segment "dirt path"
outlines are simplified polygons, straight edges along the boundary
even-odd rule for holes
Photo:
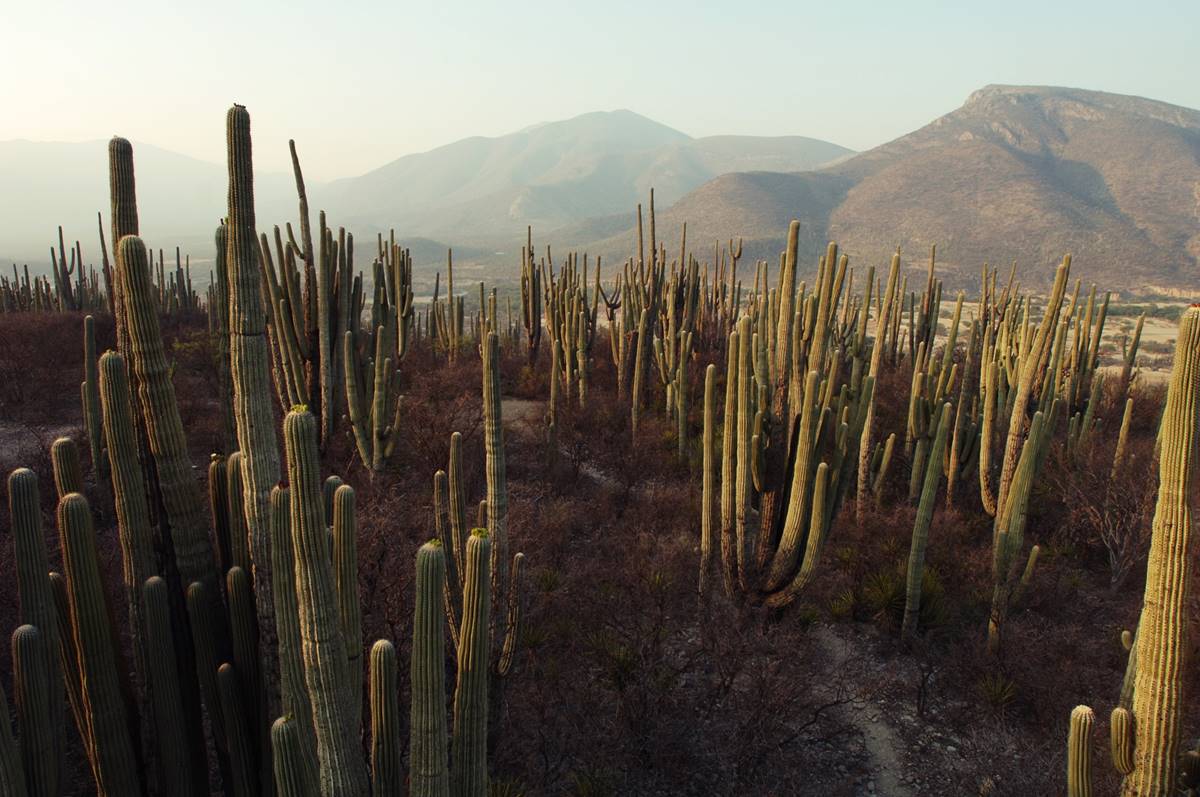
[[[871,765],[873,789],[868,791],[882,797],[910,797],[916,793],[904,780],[904,751],[908,748],[901,735],[889,724],[880,707],[868,696],[860,696],[855,700],[845,704],[841,709],[847,722],[860,731]],[[810,629],[809,636],[829,660],[831,670],[839,672],[870,655],[836,632],[835,628],[821,623]]]

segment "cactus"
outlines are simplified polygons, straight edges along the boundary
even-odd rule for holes
[[[1091,747],[1091,739],[1094,721],[1094,714],[1091,708],[1081,705],[1075,707],[1071,713],[1068,741],[1068,752],[1067,789],[1068,797],[1092,797]]]
[[[396,656],[394,647],[388,640],[378,640],[371,648],[369,674],[370,681],[369,694],[371,718],[371,738],[370,757],[372,793],[381,797],[402,794],[404,781],[401,757]]]
[[[1128,775],[1134,770],[1134,746],[1133,717],[1128,709],[1119,706],[1114,708],[1110,716],[1110,733],[1111,753],[1114,766],[1121,775]]]
[[[1133,715],[1135,727],[1134,770],[1125,778],[1122,793],[1126,797],[1158,797],[1170,794],[1175,785],[1180,736],[1181,698],[1185,652],[1188,648],[1186,619],[1191,575],[1191,527],[1189,498],[1200,396],[1200,306],[1191,305],[1181,319],[1173,368],[1162,422],[1159,491],[1153,523],[1143,607],[1136,640],[1137,664],[1133,695]]]
[[[148,438],[179,573],[185,585],[198,580],[206,583],[210,597],[218,594],[219,584],[214,558],[202,512],[202,499],[187,456],[186,440],[167,363],[155,309],[144,243],[136,236],[126,236],[118,246],[117,270],[122,286],[128,325],[129,358],[137,384]]]
[[[21,760],[29,797],[56,797],[59,790],[59,734],[54,726],[56,713],[52,702],[54,694],[51,688],[51,671],[46,665],[50,659],[44,635],[34,626],[26,624],[17,628],[12,637],[14,699],[20,735]],[[25,794],[9,790],[9,794]],[[0,721],[7,721],[6,715]]]
[[[474,529],[467,541],[465,560],[463,613],[458,652],[458,680],[453,703],[453,732],[451,748],[451,794],[455,797],[485,797],[488,789],[487,759],[489,626],[491,542],[487,530]]]
[[[951,403],[943,403],[925,474],[919,507],[914,525],[908,564],[905,608],[901,636],[908,640],[915,632],[920,610],[922,584],[925,570],[925,552],[939,483],[942,473],[943,456],[950,423]]]
[[[122,557],[123,580],[128,611],[136,680],[143,688],[138,690],[138,710],[141,724],[149,728],[153,714],[149,691],[145,688],[151,677],[151,654],[148,647],[141,595],[142,585],[156,573],[152,526],[142,469],[138,458],[129,381],[124,360],[119,354],[109,351],[100,358],[98,388],[103,417],[103,432],[108,455]]]
[[[736,575],[736,562],[733,533],[735,514],[735,495],[736,453],[735,432],[737,412],[738,392],[737,388],[740,346],[737,330],[728,334],[725,382],[725,400],[723,406],[721,484],[721,569],[726,595],[732,597]]]
[[[277,640],[274,616],[269,528],[269,501],[271,489],[279,482],[281,471],[270,386],[271,355],[266,335],[266,317],[262,305],[263,284],[259,268],[259,250],[255,227],[250,119],[244,106],[235,105],[227,112],[228,212],[227,256],[229,273],[229,353],[238,448],[243,456],[241,472],[250,573],[253,577],[262,671],[266,688],[267,717],[278,715],[279,696],[275,685],[278,681]]]
[[[52,724],[56,749],[63,744],[64,718],[64,682],[61,676],[60,651],[60,634],[70,635],[70,628],[60,628],[51,582],[47,575],[49,569],[43,529],[37,475],[29,469],[19,468],[11,473],[8,480],[8,495],[17,583],[20,605],[19,618],[21,623],[36,627],[44,637],[44,661],[42,666],[48,675],[50,690],[49,709],[52,713]]]
[[[304,408],[298,407],[289,412],[284,422],[290,496],[293,550],[295,558],[296,590],[306,684],[312,704],[319,769],[320,793],[326,797],[351,797],[367,794],[367,779],[347,702],[350,691],[345,642],[342,637],[335,586],[328,555],[322,507],[316,419]]]
[[[98,372],[97,363],[95,323],[93,316],[89,315],[84,318],[84,356],[85,378],[82,389],[85,426],[87,432],[93,473],[98,484],[104,475],[106,464],[102,455],[102,437]]]
[[[419,548],[416,561],[416,598],[411,666],[410,770],[411,794],[415,797],[447,797],[449,793],[449,775],[447,771],[444,652],[442,599],[447,557],[443,546],[434,540]]]
[[[279,718],[273,723],[270,733],[275,783],[279,797],[310,797],[313,793],[311,783],[305,774],[309,765],[301,743],[297,720],[288,714]]]
[[[346,708],[350,715],[349,724],[352,733],[358,735],[361,722],[362,682],[362,651],[361,610],[358,591],[356,501],[354,488],[343,484],[335,491],[333,506],[333,543],[334,547],[333,566],[342,634],[347,654],[349,692]]]
[[[53,441],[50,451],[52,466],[56,489],[59,499],[70,493],[81,493],[83,489],[82,470],[78,450],[74,441],[67,437],[60,437]]]
[[[259,793],[254,772],[254,756],[248,720],[245,713],[246,698],[241,692],[238,674],[233,665],[227,662],[220,666],[217,672],[217,680],[226,737],[230,753],[232,781],[226,780],[227,792],[231,790],[233,797],[251,797]]]
[[[154,734],[160,757],[161,787],[165,793],[176,795],[201,795],[207,793],[207,788],[193,772],[184,722],[183,705],[172,633],[167,584],[156,575],[145,582],[139,602],[145,625],[146,645],[151,654],[149,658],[149,672],[150,692],[153,700]]]
[[[120,241],[127,235],[139,235],[139,228],[132,146],[128,140],[113,136],[108,145],[110,200],[111,241],[118,261],[116,274],[113,283],[117,351],[125,356],[129,356],[127,318],[124,300],[124,286],[120,278],[119,249]]]
[[[186,604],[193,645],[193,650],[198,686],[208,718],[221,776],[224,783],[231,783],[233,775],[225,721],[217,676],[220,654],[217,649],[216,633],[213,627],[214,620],[219,619],[216,607],[220,604],[209,593],[206,585],[200,581],[194,581],[187,589]]]
[[[305,796],[315,790],[317,781],[315,765],[316,747],[312,719],[312,709],[305,678],[295,579],[295,559],[293,551],[288,489],[277,485],[272,491],[270,499],[271,514],[269,528],[271,539],[272,570],[275,576],[272,581],[279,647],[281,704],[284,712],[291,719],[290,734],[295,736],[295,743],[302,752],[297,763],[299,770],[289,772],[288,781],[294,784],[303,784]],[[276,781],[281,791],[285,785],[276,768]]]
[[[700,570],[698,590],[701,595],[705,594],[711,565],[713,528],[715,507],[714,485],[715,475],[715,380],[716,366],[711,364],[706,367],[704,398],[704,422],[702,442],[702,496],[701,509]]]
[[[143,793],[138,764],[117,677],[117,653],[114,648],[96,552],[93,522],[87,500],[79,493],[69,493],[59,501],[57,515],[73,632],[78,648],[78,662],[86,711],[87,735],[93,746],[93,770],[100,794],[135,795]]]

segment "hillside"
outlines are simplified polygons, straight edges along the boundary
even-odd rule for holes
[[[930,244],[937,243],[940,263],[972,277],[983,262],[1016,263],[1025,280],[1041,281],[1064,252],[1071,252],[1086,275],[1120,287],[1175,287],[1200,284],[1200,112],[1142,98],[1065,88],[990,86],[973,93],[962,107],[905,136],[819,171],[800,174],[728,174],[697,189],[661,214],[666,236],[686,218],[690,239],[699,245],[738,230],[755,243],[754,256],[773,256],[780,249],[788,217],[804,222],[809,255],[815,255],[824,239],[838,240],[849,252],[881,262],[897,245],[921,261]],[[624,257],[633,239],[629,226],[620,234],[602,220],[563,231],[575,242],[610,257]]]
[[[816,168],[853,154],[839,145],[804,137],[715,136],[697,139],[630,111],[593,112],[565,120],[538,124],[501,137],[470,137],[424,153],[408,155],[361,176],[324,183],[307,181],[312,210],[326,209],[331,224],[346,226],[364,241],[393,227],[407,240],[425,239],[420,248],[485,253],[521,240],[526,224],[544,231],[629,209],[654,186],[662,202],[670,203],[721,174],[752,169],[793,171]],[[0,211],[7,222],[0,230],[0,261],[43,265],[60,223],[69,238],[83,241],[85,258],[99,260],[95,213],[108,205],[106,140],[77,143],[0,141]],[[199,263],[210,256],[210,235],[227,202],[224,167],[145,144],[134,144],[143,234],[153,246],[181,246]],[[296,219],[296,200],[291,174],[258,173],[255,200],[260,227]]]
[[[567,120],[541,124],[497,138],[472,137],[423,153],[406,156],[359,177],[334,181],[322,193],[351,223],[389,219],[401,227],[424,235],[470,242],[506,241],[529,224],[545,230],[629,209],[654,186],[662,202],[672,202],[720,174],[751,169],[793,171],[816,168],[852,154],[850,150],[824,141],[797,136],[770,137],[728,136],[693,138],[633,112],[622,110],[584,114]]]

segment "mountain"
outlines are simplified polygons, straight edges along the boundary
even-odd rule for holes
[[[522,240],[526,224],[542,232],[632,207],[654,186],[661,203],[670,203],[720,174],[748,169],[811,170],[853,153],[835,144],[803,137],[716,136],[696,139],[631,111],[587,113],[567,120],[537,124],[504,136],[467,138],[424,153],[405,156],[364,175],[321,183],[309,180],[307,186],[315,225],[317,209],[327,209],[330,223],[350,228],[361,241],[372,241],[377,233],[395,228],[405,242],[420,239],[421,251],[444,250],[450,244],[464,257],[480,256]],[[59,223],[69,240],[83,240],[85,260],[99,263],[95,213],[108,208],[107,141],[75,143],[0,141],[0,216],[0,262],[45,264]],[[142,233],[152,247],[181,245],[197,265],[211,258],[211,235],[226,205],[225,165],[205,162],[145,144],[134,143]],[[291,174],[256,172],[256,208],[260,229],[296,218],[297,203]]]
[[[434,237],[479,242],[516,239],[527,224],[546,230],[631,208],[654,187],[661,202],[670,203],[720,174],[749,169],[799,170],[816,168],[852,153],[832,143],[797,136],[777,137],[725,136],[694,138],[628,110],[586,113],[568,120],[540,124],[497,138],[472,137],[423,153],[406,156],[359,177],[335,181],[324,188],[322,196],[350,222],[390,219],[399,228]]]
[[[659,213],[659,228],[672,242],[684,220],[693,246],[711,247],[713,239],[740,233],[747,238],[746,256],[774,258],[782,247],[788,219],[801,219],[806,257],[815,258],[826,240],[839,240],[845,250],[880,266],[897,246],[910,255],[906,262],[918,268],[931,244],[937,244],[940,264],[969,283],[984,262],[1006,265],[1014,260],[1026,281],[1044,282],[1063,253],[1071,252],[1081,274],[1117,288],[1200,286],[1200,112],[1143,98],[1057,87],[988,86],[973,93],[962,107],[907,135],[817,171],[790,174],[754,172],[719,176]],[[563,244],[586,245],[589,251],[623,259],[632,250],[634,238],[626,213],[623,228],[604,218],[565,228]]]

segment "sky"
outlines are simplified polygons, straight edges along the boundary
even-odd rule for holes
[[[0,0],[5,68],[0,76],[0,139],[80,141],[119,135],[218,163],[224,159],[224,112],[233,101],[249,107],[259,169],[288,171],[287,139],[295,137],[308,176],[321,180],[360,174],[405,154],[423,151],[471,135],[499,136],[540,121],[563,119],[589,111],[628,108],[694,136],[719,134],[808,135],[860,150],[888,141],[958,107],[972,91],[988,83],[1059,85],[1128,93],[1200,109],[1200,1],[1010,0],[1003,2],[867,2],[615,0],[550,2],[260,1],[111,0],[107,3]]]

